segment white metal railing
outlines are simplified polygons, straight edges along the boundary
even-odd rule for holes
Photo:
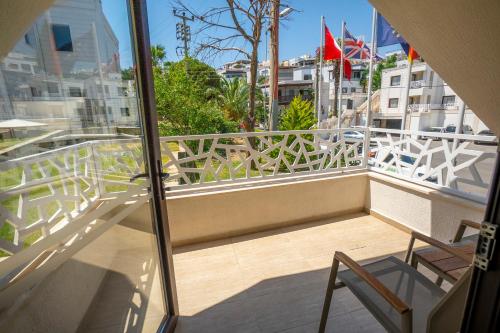
[[[418,80],[414,81],[411,81],[410,84],[410,88],[412,89],[416,89],[424,87],[426,85],[426,81],[424,80]]]
[[[171,189],[201,186],[225,184],[254,180],[273,179],[304,174],[310,174],[358,169],[364,167],[362,154],[364,142],[363,135],[357,137],[348,129],[328,129],[324,130],[315,130],[226,134],[168,137],[161,138],[161,144],[162,156],[167,160],[163,167],[170,175],[167,186]],[[365,129],[357,129],[358,133],[364,133]]]
[[[169,191],[203,188],[221,185],[253,184],[257,181],[279,181],[295,177],[367,169],[479,201],[484,201],[493,164],[492,159],[496,156],[495,147],[473,145],[473,141],[492,142],[494,137],[361,128],[274,132],[265,132],[164,137],[160,141],[164,169],[170,176],[165,181]],[[0,163],[0,228],[4,231],[0,240],[0,288],[11,278],[50,249],[69,256],[71,244],[84,243],[86,238],[109,225],[99,222],[102,217],[118,206],[125,206],[113,221],[115,223],[148,199],[147,180],[130,181],[131,176],[144,172],[143,152],[140,138],[92,141]]]
[[[407,180],[441,190],[476,201],[485,202],[496,154],[496,147],[478,145],[474,143],[492,143],[497,139],[492,136],[482,136],[428,132],[421,132],[380,129],[370,129],[371,133],[368,168],[375,171]]]
[[[449,104],[412,104],[408,105],[408,110],[414,112],[426,112],[432,110],[455,110],[459,108],[460,107],[456,104],[453,103]]]

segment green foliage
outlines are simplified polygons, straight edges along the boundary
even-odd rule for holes
[[[122,69],[121,72],[122,76],[122,80],[133,80],[135,79],[135,75],[134,71],[132,67],[128,67],[130,68]]]
[[[222,79],[221,83],[221,88],[218,90],[217,97],[219,104],[226,118],[232,121],[239,122],[242,120],[246,113],[248,108],[249,86],[244,79],[238,79],[230,80]]]
[[[187,58],[179,62],[165,63],[164,67],[155,66],[154,71],[155,90],[160,132],[161,136],[176,135],[188,135],[233,132],[237,131],[237,124],[224,118],[224,115],[213,92],[220,90],[221,82],[220,78],[213,68],[195,59]]]
[[[396,62],[397,60],[396,55],[391,55],[377,64],[373,71],[372,90],[374,91],[379,90],[381,86],[382,70],[396,67]],[[367,91],[368,79],[368,69],[365,69],[362,74],[360,82],[361,86],[362,85],[365,92]]]
[[[316,121],[315,116],[314,107],[311,101],[303,100],[301,96],[296,96],[292,101],[289,106],[284,112],[281,118],[279,129],[282,130],[306,130],[311,129],[315,125]]]
[[[153,66],[162,66],[164,62],[166,55],[165,47],[161,45],[152,45],[151,48],[151,53]]]

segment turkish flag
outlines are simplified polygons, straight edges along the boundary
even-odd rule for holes
[[[327,26],[325,24],[325,43],[324,47],[323,60],[331,60],[340,59],[341,57],[341,50],[337,43],[330,32]]]
[[[344,68],[343,66],[344,71],[344,75],[349,81],[351,80],[352,70],[351,64],[349,60],[350,59],[344,58]]]

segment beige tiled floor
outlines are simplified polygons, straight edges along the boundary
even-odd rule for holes
[[[180,312],[180,317],[176,332],[316,332],[318,326],[333,253],[337,250],[343,251],[356,260],[373,260],[379,257],[389,255],[401,256],[407,248],[409,235],[369,215],[356,214],[318,222],[214,242],[183,247],[175,250],[174,260]],[[335,290],[335,300],[330,316],[327,332],[376,332],[385,331],[347,289]]]

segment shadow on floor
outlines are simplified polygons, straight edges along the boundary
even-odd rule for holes
[[[215,305],[202,310],[192,316],[180,316],[177,326],[176,333],[198,332],[317,332],[327,284],[331,268],[326,268],[264,280],[237,294]],[[335,291],[334,300],[330,312],[328,323],[327,332],[386,332],[346,287]],[[385,256],[371,258],[360,263],[365,264],[391,255],[401,258],[405,255],[404,251]]]

